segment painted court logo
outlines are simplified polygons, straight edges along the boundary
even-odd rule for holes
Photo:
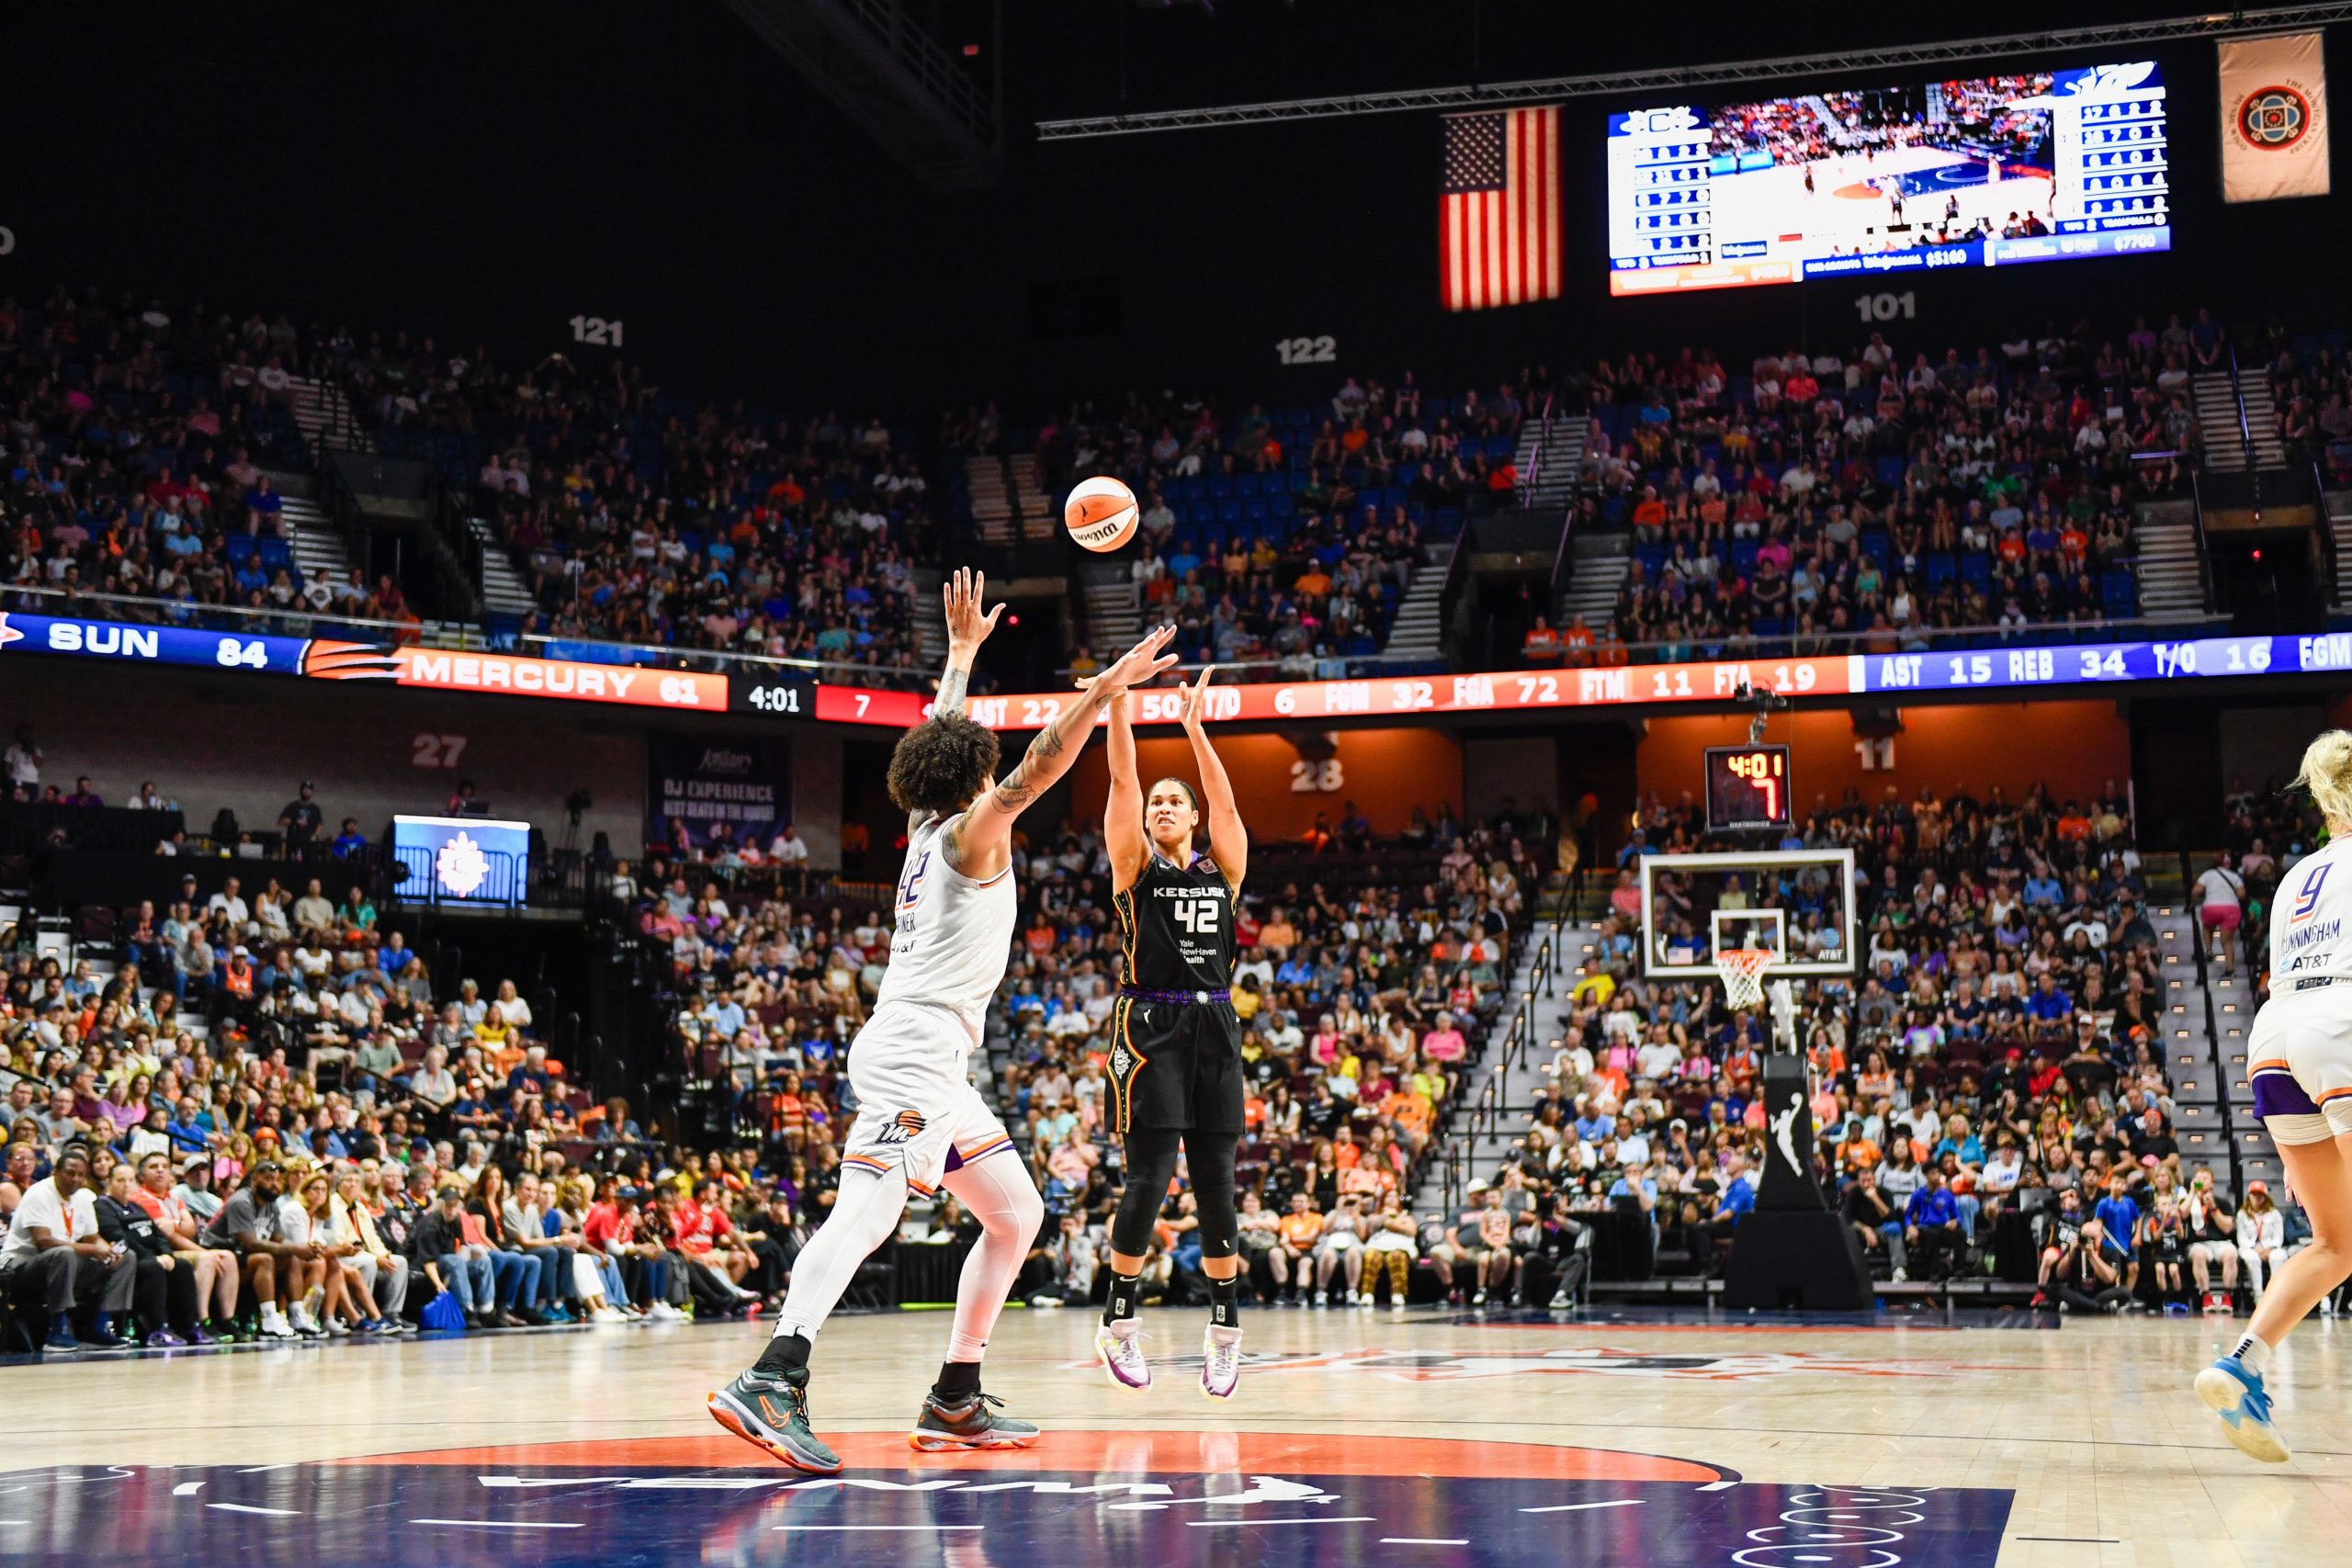
[[[2252,148],[2262,151],[2284,151],[2300,141],[2310,128],[2312,119],[2309,102],[2301,91],[2289,85],[2273,85],[2256,90],[2244,99],[2238,110],[2237,128],[2242,139]]]

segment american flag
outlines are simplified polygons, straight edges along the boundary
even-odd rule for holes
[[[1443,164],[1441,180],[1441,298],[1447,310],[1474,310],[1557,298],[1561,295],[1561,228],[1559,205],[1558,107],[1446,116],[1442,120]]]

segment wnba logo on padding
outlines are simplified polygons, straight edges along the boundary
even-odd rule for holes
[[[2298,892],[2290,916],[2290,924],[2298,924],[2308,919],[2315,911],[2322,888],[2333,863],[2329,861],[2316,864],[2307,875]]]
[[[2300,90],[2288,85],[2271,85],[2251,92],[2239,106],[2237,128],[2241,136],[2253,148],[2263,151],[2282,151],[2301,141],[2312,122],[2309,101]]]

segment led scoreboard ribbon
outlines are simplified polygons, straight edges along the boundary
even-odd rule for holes
[[[1744,686],[1792,698],[1941,694],[1995,690],[2074,692],[2087,687],[2209,678],[2352,676],[2352,631],[2303,636],[2246,637],[1781,659],[1726,660],[1673,664],[1211,686],[1208,718],[1222,723],[1274,723],[1732,702]],[[728,674],[404,646],[232,633],[0,612],[0,662],[29,653],[468,693],[903,728],[922,721],[930,704],[921,694],[776,679],[741,671]],[[1072,693],[974,696],[968,709],[979,722],[1002,729],[1040,729],[1073,700]],[[1182,696],[1172,688],[1136,693],[1139,723],[1178,723]]]

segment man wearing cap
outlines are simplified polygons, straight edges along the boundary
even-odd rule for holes
[[[283,1168],[275,1157],[264,1157],[253,1168],[249,1182],[229,1197],[199,1236],[202,1247],[232,1250],[243,1257],[246,1277],[260,1305],[261,1337],[279,1340],[323,1336],[295,1289],[297,1264],[314,1254],[311,1246],[289,1241],[277,1205],[283,1191]],[[256,1145],[275,1145],[275,1137],[256,1135]],[[281,1301],[290,1302],[290,1310],[281,1307]]]
[[[49,1325],[44,1350],[67,1354],[86,1348],[72,1330],[72,1314],[79,1303],[95,1297],[98,1304],[94,1336],[85,1345],[110,1349],[127,1342],[112,1331],[114,1319],[130,1308],[136,1278],[126,1250],[99,1237],[95,1200],[88,1190],[89,1160],[85,1148],[74,1143],[59,1153],[51,1176],[34,1183],[22,1194],[0,1253],[0,1284],[17,1303],[28,1305],[38,1296],[46,1306]]]
[[[205,1249],[199,1240],[200,1221],[187,1205],[173,1194],[171,1159],[159,1151],[150,1153],[138,1162],[135,1187],[129,1199],[152,1220],[179,1266],[188,1269],[194,1282],[195,1318],[189,1342],[198,1345],[238,1338],[234,1317],[241,1278],[235,1255],[223,1249]]]
[[[496,1325],[494,1269],[487,1249],[469,1249],[463,1235],[464,1190],[453,1180],[438,1188],[432,1209],[417,1220],[409,1233],[410,1259],[414,1271],[422,1274],[436,1292],[446,1291],[455,1295],[469,1326],[481,1329]]]

